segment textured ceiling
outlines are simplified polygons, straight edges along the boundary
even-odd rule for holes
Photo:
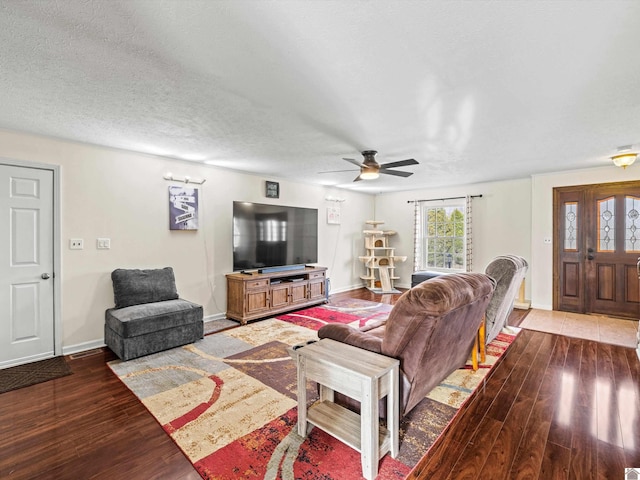
[[[1,0],[0,5],[0,128],[10,129],[211,164],[280,178],[379,192],[524,177],[534,173],[607,165],[607,158],[619,145],[640,144],[640,27],[640,2],[606,1],[361,1],[63,0]],[[387,176],[371,181],[351,182],[358,172],[323,174],[317,172],[352,168],[342,157],[360,158],[360,150],[377,149],[379,163],[415,158],[421,165],[405,168],[416,173],[407,179]]]

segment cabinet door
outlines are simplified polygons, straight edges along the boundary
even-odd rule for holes
[[[294,304],[297,303],[305,303],[308,299],[308,281],[300,281],[302,282],[293,283],[290,288],[290,292],[291,296],[290,299],[290,303]]]
[[[271,286],[271,296],[272,308],[278,308],[287,306],[290,302],[289,297],[290,296],[289,289],[289,285],[285,283],[281,284]]]
[[[266,289],[254,290],[248,290],[246,293],[244,305],[246,310],[245,311],[246,314],[249,315],[270,309],[269,300],[269,291],[265,288]]]
[[[326,285],[325,280],[326,279],[322,278],[318,280],[314,280],[309,282],[309,288],[310,294],[309,299],[312,300],[321,299],[326,297]]]

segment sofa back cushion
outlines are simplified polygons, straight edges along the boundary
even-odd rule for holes
[[[112,272],[111,276],[113,284],[115,307],[120,308],[136,305],[176,299],[179,298],[176,287],[174,273],[172,267],[166,267],[161,269],[117,269]]]

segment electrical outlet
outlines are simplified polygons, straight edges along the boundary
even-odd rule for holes
[[[552,238],[548,237],[545,237],[543,240],[544,244],[552,244]]]
[[[84,248],[84,246],[83,239],[71,238],[73,239],[69,239],[69,249],[74,250],[80,250]]]
[[[98,249],[110,249],[110,238],[97,238],[96,247]]]

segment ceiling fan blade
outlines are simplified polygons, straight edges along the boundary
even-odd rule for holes
[[[380,174],[385,174],[403,177],[408,177],[414,174],[413,173],[413,172],[400,171],[392,170],[388,170],[382,167],[379,171]]]
[[[414,159],[405,159],[407,160],[403,160],[394,162],[385,163],[380,166],[383,168],[392,168],[420,164]]]
[[[348,158],[343,158],[343,160],[347,161],[361,168],[362,164],[354,159]]]
[[[362,179],[359,174],[353,181],[354,182],[361,181]]]
[[[352,172],[357,170],[350,169],[348,170],[340,170],[330,171],[326,171],[316,172],[320,174],[327,173],[331,173],[348,172]]]

